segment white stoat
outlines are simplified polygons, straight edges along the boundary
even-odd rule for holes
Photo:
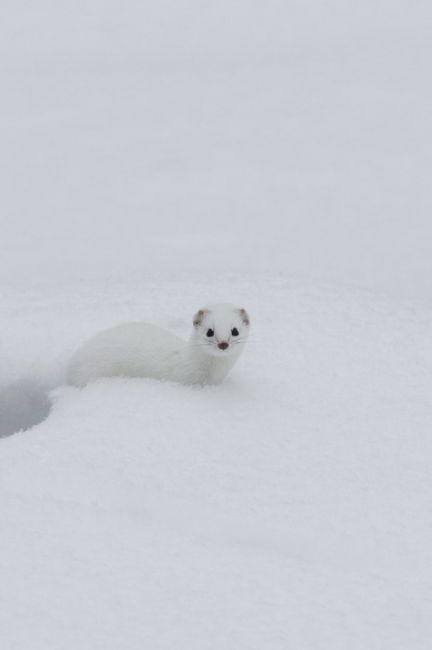
[[[100,378],[117,376],[130,377],[147,377],[189,384],[212,384],[221,382],[236,362],[244,347],[248,336],[249,326],[249,316],[245,310],[229,304],[217,304],[198,310],[193,319],[193,332],[188,342],[169,332],[151,324],[137,322],[124,324],[101,332],[78,349],[70,362],[68,370],[68,383],[80,387]]]

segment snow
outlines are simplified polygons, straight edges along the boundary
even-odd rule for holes
[[[4,84],[1,109],[0,390],[24,379],[50,388],[53,405],[48,418],[31,430],[0,439],[0,622],[2,650],[220,649],[423,650],[430,648],[432,587],[431,372],[432,364],[430,134],[430,8],[400,1],[351,5],[341,2],[221,2],[209,7],[197,2],[57,3],[44,0],[36,4],[4,2],[1,9],[0,60]],[[65,365],[78,344],[101,329],[128,320],[148,320],[187,337],[194,312],[205,303],[229,301],[243,305],[251,314],[251,336],[241,360],[223,385],[199,389],[136,379],[104,380],[81,390],[63,385]]]

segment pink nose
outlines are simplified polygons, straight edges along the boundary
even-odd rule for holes
[[[222,350],[226,350],[229,346],[229,344],[228,343],[223,341],[224,342],[222,342],[218,344],[218,348]]]

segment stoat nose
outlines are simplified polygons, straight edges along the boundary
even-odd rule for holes
[[[218,344],[218,348],[222,350],[226,350],[229,346],[230,345],[226,342],[224,341]]]

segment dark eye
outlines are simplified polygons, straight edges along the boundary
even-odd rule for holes
[[[232,336],[238,336],[239,334],[239,332],[237,328],[233,328],[231,331]]]
[[[214,335],[214,330],[212,329],[208,329],[206,335],[208,337],[213,337]]]

